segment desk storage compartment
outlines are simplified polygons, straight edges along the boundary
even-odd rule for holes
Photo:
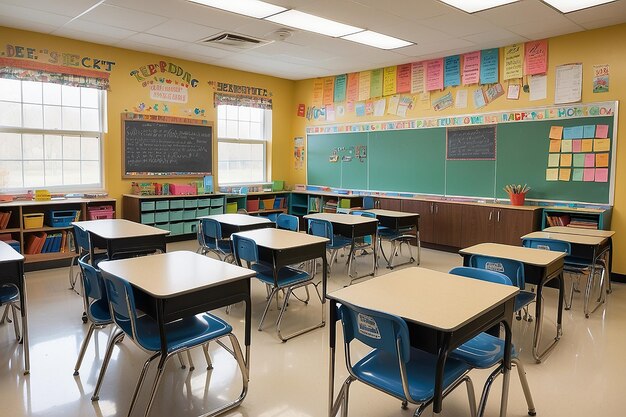
[[[184,231],[183,229],[184,234],[196,233],[197,231],[197,226],[198,222],[196,221],[185,221],[184,224]]]
[[[207,208],[198,208],[197,210],[196,217],[205,216],[206,216],[210,214],[210,210],[207,206]]]
[[[141,202],[141,211],[154,211],[155,209],[155,202],[153,201],[144,201],[146,202]]]
[[[223,207],[219,206],[221,207],[214,207],[210,208],[210,215],[219,214],[223,214]],[[236,202],[235,204],[235,213],[236,211]]]
[[[197,200],[197,207],[200,208],[210,207],[211,205],[211,199],[209,198],[201,198]]]
[[[196,209],[188,209],[183,211],[183,220],[195,220],[197,216],[196,215]]]
[[[155,202],[155,209],[158,210],[169,210],[170,208],[169,200],[159,200]]]
[[[184,201],[184,208],[196,208],[198,205],[198,200],[196,199],[187,199],[185,200]]]
[[[169,214],[169,220],[170,222],[177,221],[182,221],[183,219],[183,210],[176,210],[174,211],[170,211]]]
[[[169,212],[155,212],[155,222],[158,223],[168,222],[169,220]]]
[[[23,215],[24,229],[30,229],[39,228],[43,227],[44,215],[43,213],[30,213]]]
[[[179,235],[183,234],[184,230],[184,223],[182,222],[178,222],[174,223],[170,223],[169,226],[170,234],[173,235]]]
[[[51,227],[69,227],[74,220],[75,222],[77,215],[77,210],[51,210],[46,213],[46,219],[45,223]]]
[[[151,224],[155,223],[155,213],[153,212],[150,212],[146,213],[141,213],[141,223],[144,224]]]
[[[179,200],[169,200],[169,206],[171,210],[183,209],[184,207],[184,201],[181,199],[177,199]]]

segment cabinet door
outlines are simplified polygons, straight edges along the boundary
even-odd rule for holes
[[[539,229],[539,215],[537,210],[530,210],[508,209],[503,208],[496,210],[495,227],[495,242],[519,246],[521,245],[521,236]]]
[[[497,208],[467,205],[462,207],[461,243],[460,247],[468,247],[480,243],[494,242],[494,227]]]
[[[457,248],[461,246],[461,232],[462,216],[463,214],[461,205],[437,202],[434,205],[434,221],[433,225],[434,229],[434,243]]]
[[[421,243],[422,242],[434,243],[434,231],[433,227],[434,217],[434,203],[426,201],[406,200],[401,200],[401,211],[413,213],[417,213],[420,215],[419,222],[419,230]]]
[[[386,210],[401,211],[401,204],[403,202],[399,199],[395,199],[381,198],[377,200],[378,205],[376,208],[384,209]]]

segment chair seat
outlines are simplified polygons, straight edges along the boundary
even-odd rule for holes
[[[19,292],[16,287],[12,286],[4,286],[0,287],[0,305],[3,305],[9,303],[15,302],[19,300]]]
[[[375,349],[354,365],[352,369],[356,377],[364,382],[380,388],[389,394],[402,399],[406,399],[403,390],[396,356]],[[411,348],[411,361],[406,363],[407,376],[410,395],[415,402],[424,402],[433,397],[437,358],[436,356],[420,350]],[[469,366],[462,362],[449,358],[446,362],[443,385],[444,389],[470,370]]]
[[[515,305],[514,309],[516,312],[518,311],[535,300],[536,294],[532,292],[523,290],[521,290],[517,296],[516,294],[515,301]]]
[[[486,333],[482,333],[463,344],[453,351],[449,357],[465,362],[473,368],[484,369],[489,368],[502,361],[504,352],[504,340]],[[512,359],[518,356],[515,347],[512,345]]]
[[[408,228],[394,229],[388,228],[379,228],[378,233],[381,238],[388,239],[396,239],[404,236],[414,238],[416,237],[413,232],[413,228]]]
[[[310,280],[310,274],[304,271],[290,267],[279,268],[277,281],[279,287],[285,287]],[[257,278],[261,281],[267,284],[274,285],[274,280],[272,268],[257,264],[252,266],[252,269],[257,272]]]
[[[333,238],[333,242],[331,246],[331,243],[327,244],[327,248],[332,250],[336,249],[340,249],[346,246],[351,245],[352,242],[351,239],[345,237],[341,235],[334,235]]]
[[[93,323],[98,326],[102,325],[106,325],[112,323],[108,302],[109,301],[101,299],[93,302],[89,305],[89,311],[90,317]]]
[[[565,258],[564,263],[565,263],[564,268],[569,271],[576,270],[580,270],[588,268],[592,266],[592,261],[588,259],[569,256]]]
[[[214,315],[208,314],[202,314],[168,323],[165,327],[167,343],[167,351],[169,352],[186,347],[199,345],[232,332],[232,327],[227,323]],[[137,324],[138,343],[145,349],[151,351],[159,351],[161,348],[159,332],[156,320],[148,316],[138,317]]]

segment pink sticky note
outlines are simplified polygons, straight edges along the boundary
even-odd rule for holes
[[[609,126],[607,125],[597,125],[596,128],[596,138],[607,138],[608,136],[608,130]]]
[[[596,168],[595,171],[595,182],[607,182],[608,180],[608,168]]]
[[[595,165],[595,155],[593,154],[585,154],[585,158],[584,167],[589,168],[593,168]]]
[[[588,182],[593,182],[594,180],[594,176],[595,170],[592,168],[585,168],[584,171],[583,177],[583,181]]]
[[[574,153],[581,152],[581,140],[573,140],[572,143],[572,150]]]

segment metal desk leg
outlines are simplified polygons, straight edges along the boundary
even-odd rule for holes
[[[24,283],[21,290],[20,299],[21,306],[22,326],[22,341],[24,353],[24,375],[28,375],[30,372],[30,366],[29,343],[29,338],[26,301],[26,285],[24,279]]]
[[[533,349],[532,347],[533,356],[538,364],[540,363],[545,356],[554,349],[562,334],[562,315],[564,299],[564,294],[563,273],[562,269],[554,279],[557,279],[559,284],[559,298],[557,316],[556,335],[553,341],[541,352],[539,352],[539,347],[541,336],[543,320],[543,303],[542,296],[544,285],[553,278],[549,277],[541,282],[537,287],[536,306],[536,316],[535,327],[533,337]]]

